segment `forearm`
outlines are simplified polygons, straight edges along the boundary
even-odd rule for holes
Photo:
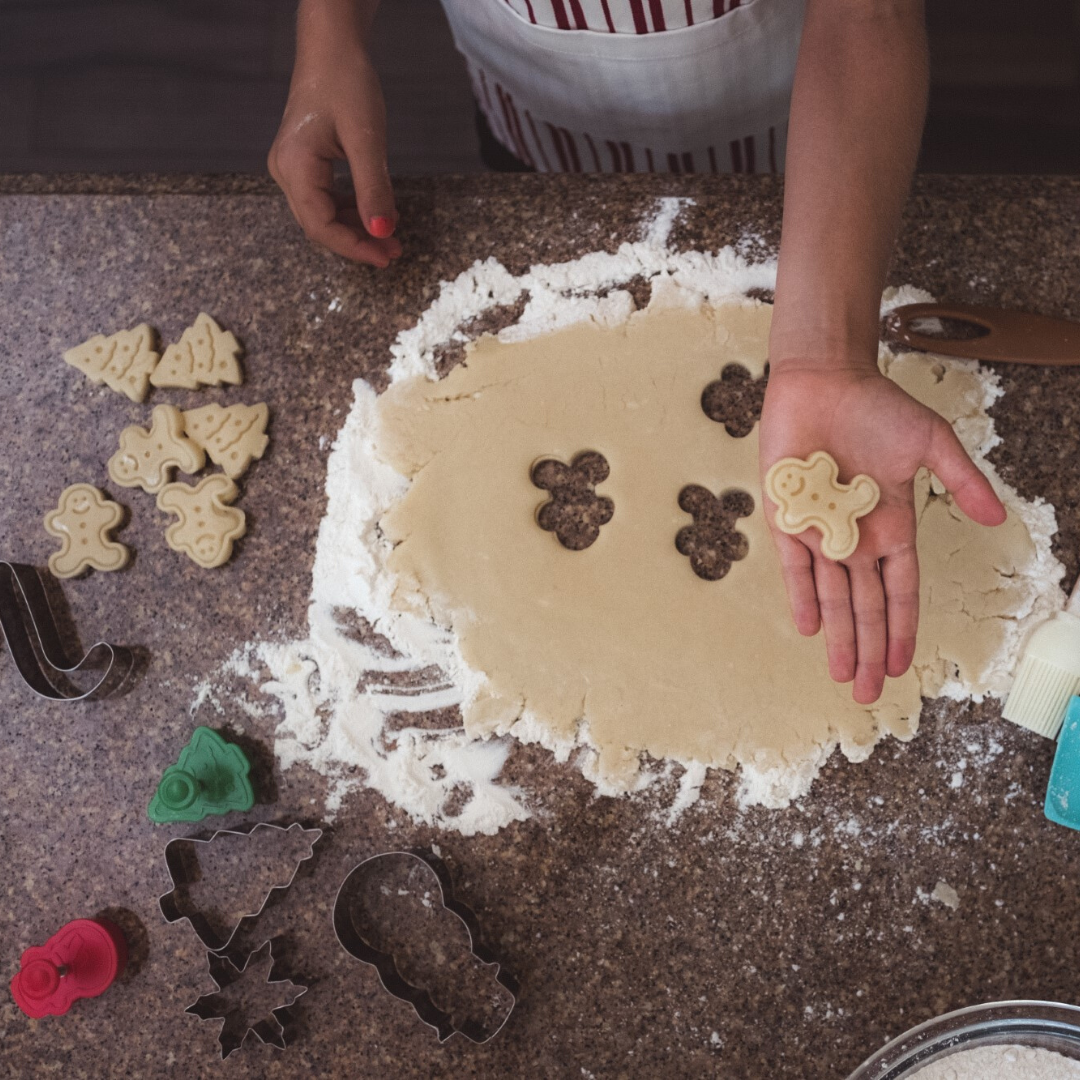
[[[325,56],[328,49],[365,47],[380,0],[300,0],[297,16],[297,43],[296,68],[305,71],[317,71],[321,57]]]
[[[926,104],[929,71],[921,0],[809,0],[793,90],[788,144],[783,229],[770,348],[772,364],[874,364],[876,357],[880,298],[918,150]]]

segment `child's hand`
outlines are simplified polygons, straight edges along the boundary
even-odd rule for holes
[[[839,682],[854,681],[853,698],[866,705],[880,697],[886,675],[899,678],[910,666],[914,653],[919,611],[919,583],[912,481],[920,467],[927,466],[944,485],[962,511],[981,525],[1002,524],[1007,513],[988,481],[970,459],[949,424],[941,416],[916,401],[872,366],[781,360],[772,363],[760,429],[761,475],[778,459],[789,456],[805,458],[818,449],[828,451],[838,462],[842,483],[858,473],[868,473],[881,487],[881,500],[875,509],[859,522],[860,538],[857,550],[841,564],[821,556],[818,532],[812,529],[797,536],[784,535],[774,526],[775,504],[765,496],[766,515],[779,555],[795,623],[801,634],[812,635],[824,626],[831,678]]]
[[[386,161],[385,109],[378,78],[369,61],[357,27],[355,11],[330,4],[321,5],[301,4],[296,60],[286,110],[268,158],[269,171],[285,193],[294,216],[310,239],[349,259],[384,267],[401,254],[401,244],[392,234],[398,220]],[[344,199],[333,192],[333,161],[348,161],[356,197]]]

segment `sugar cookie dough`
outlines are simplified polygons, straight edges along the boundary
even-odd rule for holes
[[[105,571],[119,570],[128,564],[130,553],[126,545],[112,539],[111,534],[123,521],[123,509],[91,484],[79,483],[70,486],[61,493],[57,507],[44,518],[46,532],[62,541],[62,548],[48,559],[49,569],[55,576],[65,578],[74,576],[89,568]]]
[[[774,523],[784,533],[796,535],[812,528],[821,534],[821,552],[827,558],[838,561],[848,558],[857,548],[859,540],[858,519],[870,513],[880,500],[880,489],[872,478],[864,474],[856,475],[848,485],[838,481],[839,470],[836,461],[826,451],[817,451],[805,460],[790,457],[777,460],[765,475],[764,489],[777,506]]]
[[[172,483],[163,488],[156,499],[159,510],[174,513],[178,519],[166,530],[166,541],[174,550],[186,554],[199,565],[208,569],[223,565],[231,556],[234,542],[246,533],[246,516],[243,511],[230,505],[238,496],[238,488],[230,478],[221,474],[211,474],[194,486],[181,483]]]
[[[254,405],[236,404],[224,407],[215,403],[197,409],[186,411],[183,415],[185,430],[188,436],[204,449],[213,462],[222,466],[227,475],[233,479],[239,478],[247,469],[253,460],[262,458],[269,441],[265,431],[269,417],[269,408],[264,402]]]
[[[155,331],[145,323],[130,330],[123,330],[108,336],[99,333],[80,345],[66,351],[63,355],[65,362],[81,371],[96,383],[104,383],[114,390],[124,394],[137,404],[144,400],[149,389],[151,377],[159,361],[159,355],[154,349]]]
[[[534,736],[554,746],[586,741],[598,751],[597,775],[615,785],[631,782],[641,753],[729,768],[744,762],[760,772],[815,760],[838,741],[851,758],[865,756],[883,731],[909,738],[917,724],[922,699],[958,683],[976,695],[1003,685],[999,658],[1017,620],[1032,610],[1031,578],[1037,554],[1027,529],[1015,514],[996,530],[972,525],[924,474],[916,482],[923,617],[914,669],[887,684],[882,700],[867,709],[828,678],[823,638],[802,638],[794,628],[759,497],[757,435],[736,439],[702,410],[702,391],[732,362],[760,377],[766,361],[771,308],[755,301],[689,309],[654,303],[613,329],[582,323],[522,342],[484,337],[468,349],[467,360],[438,382],[421,375],[399,379],[379,398],[374,436],[376,453],[412,483],[380,522],[396,607],[425,614],[454,631],[463,662],[478,675],[462,708],[469,733],[506,732],[522,717]],[[534,524],[537,495],[529,470],[540,457],[569,461],[585,447],[603,455],[611,470],[602,488],[617,509],[589,547],[569,552]],[[719,496],[730,489],[754,494],[754,509],[737,523],[748,549],[717,582],[693,574],[674,540],[688,522],[678,496],[691,484]],[[993,430],[984,412],[988,391],[976,368],[909,354],[890,359],[888,374],[916,397],[974,433]]]
[[[108,461],[108,472],[111,479],[120,486],[141,488],[150,493],[156,493],[172,480],[173,471],[178,468],[187,474],[194,474],[204,467],[206,456],[203,448],[184,434],[184,415],[177,407],[170,405],[157,405],[152,411],[150,429],[134,425],[123,430],[119,437],[119,448]]]
[[[200,312],[193,326],[185,329],[179,342],[168,346],[149,380],[156,387],[195,389],[202,386],[239,385],[243,381],[239,361],[242,350],[237,338],[230,332],[223,330],[210,315]]]

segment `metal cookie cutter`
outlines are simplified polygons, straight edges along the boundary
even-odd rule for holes
[[[20,676],[33,691],[43,698],[60,701],[78,701],[95,700],[106,696],[117,688],[132,668],[133,656],[129,649],[99,641],[76,663],[71,663],[66,653],[40,576],[34,567],[0,560],[0,627]],[[91,659],[109,658],[103,675],[89,690],[81,691],[70,683],[67,677],[90,665]]]
[[[222,1061],[241,1047],[248,1033],[253,1032],[262,1042],[284,1050],[287,1042],[282,1013],[295,1003],[308,989],[287,979],[273,979],[274,963],[272,941],[268,940],[258,949],[248,955],[242,967],[237,968],[228,958],[208,953],[208,963],[210,975],[218,989],[215,993],[200,996],[186,1011],[196,1016],[201,1020],[220,1019],[222,1023],[219,1038]],[[281,1004],[272,1008],[266,1016],[254,1023],[242,1010],[242,1001],[230,1002],[228,991],[233,984],[251,979],[260,974],[264,967],[266,985],[279,988]]]
[[[474,912],[462,902],[454,898],[450,874],[442,860],[426,849],[410,849],[377,854],[361,862],[347,875],[338,891],[333,913],[334,930],[341,946],[354,957],[376,968],[383,986],[388,992],[412,1005],[420,1019],[436,1031],[440,1042],[444,1042],[458,1032],[474,1043],[483,1044],[496,1036],[505,1026],[517,1002],[520,985],[482,942],[479,923]],[[456,1026],[451,1015],[437,1006],[428,992],[407,982],[398,971],[393,955],[374,948],[361,934],[355,926],[348,894],[349,883],[368,871],[377,860],[401,856],[419,861],[433,873],[438,883],[442,905],[463,923],[468,933],[471,953],[487,965],[495,967],[494,979],[510,994],[510,1007],[497,1027],[488,1031],[472,1020]]]
[[[159,898],[159,906],[166,921],[170,923],[186,919],[207,949],[218,954],[227,949],[245,919],[257,917],[265,908],[272,893],[288,888],[292,884],[301,863],[312,857],[314,845],[322,835],[321,829],[306,829],[297,822],[286,827],[265,823],[258,823],[248,831],[230,830],[219,830],[207,839],[174,838],[165,845],[165,857],[174,888]],[[187,886],[201,880],[202,874],[196,849],[190,845],[210,845],[223,836],[232,836],[246,839],[260,835],[265,831],[297,835],[307,843],[308,851],[297,859],[286,879],[274,883],[266,892],[257,908],[240,916],[225,938],[219,935],[204,914],[191,904]]]

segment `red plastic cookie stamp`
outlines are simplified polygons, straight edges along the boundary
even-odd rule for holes
[[[101,995],[123,971],[127,957],[127,946],[122,933],[114,924],[103,919],[77,919],[65,925],[42,946],[33,946],[22,954],[19,971],[11,981],[11,991],[16,1003],[25,1014],[33,1018],[66,1014],[76,1000]]]

